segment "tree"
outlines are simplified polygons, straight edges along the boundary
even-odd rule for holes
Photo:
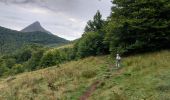
[[[86,57],[88,56],[101,54],[102,50],[102,43],[101,39],[102,40],[100,36],[97,32],[89,32],[85,34],[81,39],[82,40],[79,40],[77,47],[77,56],[80,58]]]
[[[16,61],[14,58],[8,58],[4,60],[4,66],[10,69],[15,65]]]
[[[9,70],[9,68],[5,66],[4,60],[2,59],[0,59],[0,77],[7,73]]]
[[[129,52],[127,53],[134,52],[141,52],[148,51],[157,50],[165,48],[170,48],[169,44],[170,42],[170,30],[169,32],[170,26],[170,1],[168,0],[113,0],[114,7],[113,5],[112,10],[112,11],[111,15],[109,19],[109,23],[107,33],[108,31],[108,37],[107,35],[106,40],[108,40],[110,44],[109,44],[112,51],[117,51],[114,49],[119,48],[123,49],[124,52]]]
[[[31,58],[24,64],[25,68],[31,71],[34,70],[39,69],[40,65],[39,67],[41,59],[45,50],[43,49],[45,48],[41,48],[41,50],[39,47],[39,50],[33,52]]]
[[[86,32],[84,33],[89,32],[97,32],[103,27],[104,23],[103,19],[102,21],[102,16],[98,10],[97,12],[93,18],[93,20],[90,20],[88,21],[86,26],[84,30]]]
[[[24,51],[20,50],[21,54],[20,52],[18,56],[17,54],[17,62],[21,63],[24,62],[28,61],[31,57],[32,55],[32,51],[29,49],[25,49],[23,50]]]
[[[58,66],[62,61],[62,59],[64,59],[59,51],[60,50],[52,50],[54,51],[49,51],[44,53],[43,57],[41,59],[40,66],[43,67],[48,67],[56,65]]]
[[[102,16],[98,10],[97,13],[94,15],[93,20],[88,21],[86,26],[84,30],[85,31],[81,38],[76,42],[78,43],[75,43],[74,47],[73,52],[76,52],[76,56],[79,58],[81,58],[94,55],[99,55],[108,53],[108,46],[103,43],[104,38],[105,36],[105,32],[104,27],[106,24],[106,20],[105,22],[102,18]]]

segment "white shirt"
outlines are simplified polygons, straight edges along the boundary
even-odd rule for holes
[[[116,57],[117,60],[121,60],[121,58],[118,54]]]

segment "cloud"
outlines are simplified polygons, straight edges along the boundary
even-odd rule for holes
[[[5,26],[3,27],[11,28],[16,30],[20,30],[26,26],[34,22],[35,21],[40,21],[41,24],[48,30],[57,35],[67,39],[72,40],[80,37],[83,32],[85,26],[87,21],[91,19],[92,19],[97,10],[100,10],[104,18],[106,18],[110,13],[111,2],[108,0],[57,0],[0,0],[0,22],[1,20],[0,26]]]
[[[0,0],[0,2],[3,2],[7,4],[11,4],[12,3],[17,4],[21,4],[34,3],[36,1],[34,0]]]

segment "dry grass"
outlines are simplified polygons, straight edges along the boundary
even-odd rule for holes
[[[72,43],[69,44],[57,47],[57,49],[69,48],[73,48],[74,44]]]
[[[32,99],[39,100],[47,100],[66,99],[64,100],[73,99],[77,99],[96,78],[99,73],[102,73],[102,69],[106,67],[108,58],[108,56],[105,56],[101,57],[91,57],[77,61],[73,61],[62,65],[58,69],[57,67],[53,67],[37,71],[31,72],[29,72],[15,76],[17,78],[7,83],[6,79],[2,81],[0,83],[1,88],[0,91],[0,99],[5,99],[9,100],[13,99],[22,100],[28,100]],[[90,75],[87,74],[90,73]]]
[[[92,57],[83,59],[76,61],[69,62],[65,64],[62,64],[59,68],[54,66],[50,68],[40,70],[32,72],[28,72],[13,77],[17,78],[8,82],[7,83],[7,79],[0,79],[0,100],[77,100],[87,89],[91,84],[97,80],[101,80],[102,82],[97,88],[97,89],[89,99],[92,100],[152,100],[169,100],[170,98],[170,51],[162,51],[162,52],[140,55],[133,56],[123,59],[122,67],[119,71],[113,68],[113,60],[108,57],[110,56]],[[110,68],[114,69],[110,73]]]

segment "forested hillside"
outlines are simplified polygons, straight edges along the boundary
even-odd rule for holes
[[[13,52],[17,49],[21,48],[23,45],[32,44],[47,45],[58,44],[67,43],[68,41],[64,39],[54,35],[43,32],[30,32],[26,33],[12,30],[6,28],[0,27],[0,54],[8,53],[12,53]]]

